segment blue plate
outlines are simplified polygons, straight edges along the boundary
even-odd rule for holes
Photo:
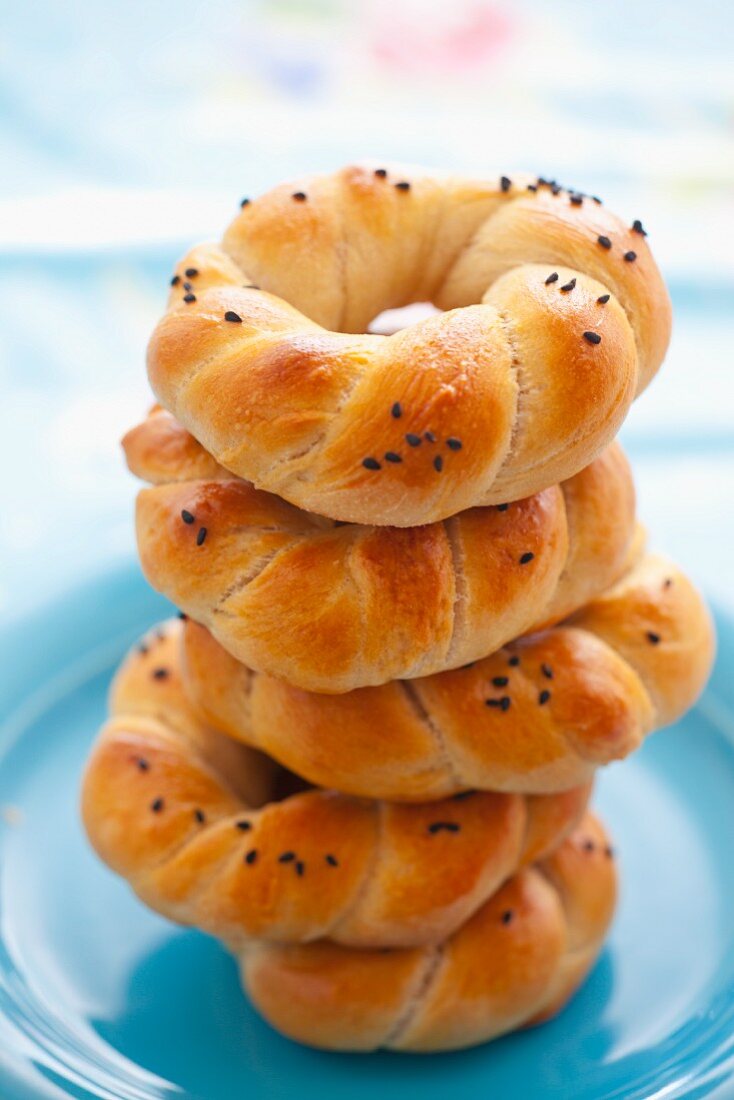
[[[720,658],[705,700],[678,726],[654,737],[631,761],[608,770],[599,781],[597,800],[621,851],[623,897],[609,945],[584,988],[557,1021],[468,1052],[436,1056],[326,1054],[304,1049],[278,1036],[251,1011],[240,991],[234,963],[214,941],[196,932],[179,930],[146,911],[89,851],[78,820],[77,799],[81,766],[105,710],[105,692],[114,665],[134,636],[168,611],[131,566],[88,585],[1,636],[0,819],[0,1095],[3,1100],[104,1097],[119,1100],[255,1100],[284,1097],[401,1100],[409,1088],[426,1100],[463,1097],[622,1098],[732,1096],[734,1086],[734,623],[719,618]]]

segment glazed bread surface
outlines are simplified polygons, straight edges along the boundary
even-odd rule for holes
[[[488,1041],[517,1028],[544,1021],[560,1010],[583,980],[596,959],[613,915],[616,899],[616,875],[608,837],[598,821],[589,815],[549,858],[513,877],[445,942],[427,947],[385,952],[350,949],[326,941],[307,945],[250,944],[241,954],[242,982],[253,1004],[277,1030],[302,1043],[331,1050],[368,1051],[383,1048],[420,1053],[460,1049]]]
[[[282,185],[244,206],[219,245],[198,246],[185,256],[175,272],[168,311],[152,335],[148,353],[148,376],[157,397],[228,470],[310,512],[349,522],[409,527],[441,520],[469,508],[522,499],[568,478],[590,463],[615,436],[634,397],[649,383],[663,359],[670,333],[670,301],[638,220],[629,227],[594,199],[524,176],[466,180],[417,169],[355,167]],[[428,300],[445,311],[388,336],[365,333],[370,321],[382,310]]]
[[[588,781],[597,767],[625,757],[652,731],[676,721],[697,699],[710,672],[714,653],[713,625],[704,601],[687,577],[667,559],[651,554],[642,558],[619,582],[560,625],[519,638],[488,657],[463,668],[409,681],[397,681],[336,696],[305,692],[277,678],[254,672],[231,656],[204,627],[189,619],[182,632],[184,685],[199,713],[216,727],[266,753],[311,782],[366,797],[405,801],[441,798],[469,788],[528,793],[553,793]]]
[[[579,821],[589,798],[590,784],[551,797],[477,793],[442,801],[406,806],[357,799],[332,791],[313,788],[272,801],[275,777],[271,760],[217,733],[196,718],[184,693],[179,673],[180,622],[155,630],[125,660],[112,687],[110,719],[92,752],[83,784],[82,813],[88,836],[101,858],[128,881],[144,902],[171,919],[204,929],[237,950],[252,938],[296,943],[326,938],[345,945],[365,947],[402,947],[436,943],[450,935],[520,868],[548,854]]]
[[[295,508],[241,480],[223,476],[198,476],[207,458],[189,434],[165,413],[156,412],[124,439],[130,469],[155,483],[138,495],[136,526],[141,565],[149,582],[195,620],[206,625],[221,644],[241,662],[312,692],[339,693],[392,680],[425,676],[484,657],[520,634],[563,619],[613,583],[641,550],[632,479],[621,449],[615,443],[571,480],[509,505],[472,509],[446,521],[410,529],[331,523]]]

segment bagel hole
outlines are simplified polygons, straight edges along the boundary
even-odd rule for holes
[[[367,330],[369,334],[390,335],[419,322],[443,312],[429,302],[417,302],[398,308],[385,310],[380,313],[369,323]]]

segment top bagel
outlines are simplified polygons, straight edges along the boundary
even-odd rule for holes
[[[243,207],[219,246],[200,246],[185,257],[174,276],[170,309],[153,334],[148,353],[149,379],[158,398],[226,469],[310,511],[338,520],[380,525],[411,526],[437,521],[470,507],[519,500],[571,476],[591,461],[615,435],[635,395],[647,385],[662,361],[670,334],[670,301],[638,220],[629,228],[592,198],[526,176],[479,181],[433,175],[429,171],[359,166],[281,186]],[[377,313],[417,301],[429,301],[447,311],[387,337],[365,333]]]

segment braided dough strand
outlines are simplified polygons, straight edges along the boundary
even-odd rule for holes
[[[313,789],[270,802],[267,787],[273,783],[272,763],[196,720],[178,676],[179,622],[149,636],[125,661],[113,685],[110,718],[91,756],[84,781],[82,807],[86,830],[101,859],[127,879],[145,903],[172,919],[202,928],[238,948],[253,937],[294,943],[324,938],[352,946],[397,947],[439,942],[463,923],[520,867],[547,854],[575,825],[589,800],[589,784],[560,795],[529,797],[481,793],[435,803],[405,806],[363,801],[332,791]],[[262,797],[258,808],[246,799],[253,791]]]
[[[597,767],[628,756],[648,734],[677,720],[697,700],[711,669],[714,649],[713,625],[704,601],[685,575],[664,557],[648,555],[614,586],[560,626],[521,638],[472,666],[406,682],[395,682],[334,697],[307,693],[273,677],[255,673],[229,655],[203,626],[189,620],[182,631],[184,684],[198,712],[218,728],[263,751],[312,782],[361,796],[409,801],[444,797],[466,788],[543,793],[559,791],[587,781]]]
[[[362,166],[273,191],[245,208],[224,236],[223,246],[200,246],[184,258],[178,283],[149,347],[148,372],[156,396],[225,468],[309,511],[352,522],[410,527],[446,518],[467,508],[519,499],[575,474],[613,439],[635,395],[648,383],[662,361],[670,330],[670,302],[644,238],[589,199],[577,205],[543,187],[531,194],[520,180],[506,191],[500,185],[415,174],[406,190]],[[375,313],[416,300],[432,300],[448,311],[387,337],[364,332]]]
[[[138,495],[137,532],[141,566],[150,583],[211,632],[235,657],[253,668],[281,677],[306,690],[337,693],[396,679],[423,676],[485,656],[519,634],[565,617],[612,583],[640,550],[634,519],[634,490],[627,462],[615,443],[572,480],[505,507],[473,509],[443,522],[412,529],[334,525],[226,475],[221,467],[199,476],[211,459],[167,413],[155,412],[123,441],[133,471],[159,483]]]
[[[256,1007],[274,1027],[301,1043],[330,1049],[370,1051],[380,1048],[419,1052],[457,1049],[488,1041],[516,1028],[546,1020],[566,1003],[593,964],[613,915],[616,898],[616,878],[608,838],[599,822],[589,813],[578,828],[547,860],[514,876],[448,940],[437,946],[384,953],[346,948],[327,942],[304,945],[250,944],[241,954],[243,985]]]

